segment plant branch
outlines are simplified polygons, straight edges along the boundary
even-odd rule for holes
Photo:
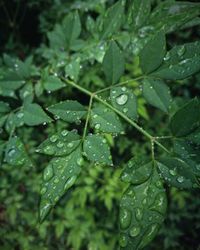
[[[90,117],[91,110],[93,99],[94,96],[92,95],[91,94],[88,108],[86,120],[83,133],[83,141],[85,139],[87,131],[89,119]]]
[[[141,127],[135,122],[129,118],[124,114],[122,112],[115,108],[111,105],[102,99],[94,93],[93,93],[78,85],[74,82],[68,79],[66,79],[63,77],[62,76],[62,80],[70,85],[75,88],[79,90],[87,95],[91,97],[90,102],[92,98],[100,102],[116,113],[130,124],[135,128],[142,134],[152,141],[153,140],[155,144],[162,148],[164,151],[170,154],[172,153],[159,142],[157,141],[155,137],[154,137]],[[116,86],[115,84],[114,86]],[[89,120],[89,117],[88,118]]]

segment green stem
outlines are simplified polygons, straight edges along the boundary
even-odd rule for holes
[[[91,103],[93,99],[97,100],[116,113],[130,124],[134,127],[141,133],[152,141],[153,140],[155,144],[156,144],[160,147],[165,151],[170,154],[172,153],[159,142],[157,141],[155,137],[154,137],[141,127],[135,122],[129,118],[120,111],[96,95],[96,93],[93,93],[85,89],[78,85],[74,82],[68,79],[62,78],[63,81],[67,83],[73,87],[90,96],[90,103]],[[88,114],[86,119],[87,123],[88,125],[89,116]],[[86,129],[84,129],[84,133],[86,133],[87,128],[85,125]],[[89,110],[89,108],[87,109]],[[91,112],[87,112],[89,113]],[[90,107],[90,104],[89,105]],[[91,107],[90,108],[91,110]]]
[[[136,81],[140,79],[144,78],[144,76],[139,76],[139,77],[132,79],[127,80],[123,82],[119,83],[118,84],[107,87],[96,92],[95,91],[95,95],[96,95],[105,91],[112,89],[114,87],[121,86],[133,81]]]
[[[91,111],[92,104],[93,100],[93,94],[92,96],[91,94],[88,108],[86,120],[83,133],[83,138],[82,139],[84,140],[86,136],[88,124]]]

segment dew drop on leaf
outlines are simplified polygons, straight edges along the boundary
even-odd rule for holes
[[[132,216],[131,211],[128,211],[130,210],[123,208],[125,209],[121,209],[120,214],[120,225],[122,229],[127,229],[130,225]]]
[[[183,183],[184,181],[184,177],[183,176],[179,176],[177,179],[177,180],[179,183]]]
[[[116,98],[116,102],[118,105],[122,105],[126,104],[126,103],[128,100],[128,95],[124,94],[122,94]]]
[[[120,246],[122,247],[126,247],[128,243],[128,239],[127,239],[126,235],[121,235],[119,241]]]
[[[131,237],[135,237],[138,236],[141,230],[140,227],[136,226],[138,227],[134,227],[130,229],[130,235]]]
[[[77,178],[76,174],[75,176],[70,177],[67,181],[64,186],[64,190],[66,190],[70,188],[75,182]]]
[[[43,175],[44,181],[48,181],[52,178],[54,174],[53,169],[51,165],[49,165],[49,166],[45,168]]]
[[[59,138],[55,135],[52,135],[50,138],[51,143],[52,142],[56,142],[58,139]]]

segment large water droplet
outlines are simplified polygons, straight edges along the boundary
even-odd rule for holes
[[[69,189],[75,182],[77,178],[77,176],[75,175],[71,177],[70,177],[65,184],[64,189],[65,190]]]
[[[135,215],[137,220],[141,220],[143,216],[143,213],[141,209],[140,208],[136,208],[135,211]]]
[[[135,227],[131,228],[130,232],[129,233],[131,237],[135,237],[138,236],[141,230],[140,227],[136,226],[138,227]]]
[[[127,229],[129,226],[130,225],[132,216],[131,211],[125,208],[122,208],[120,211],[120,227],[123,229]]]
[[[43,176],[44,181],[49,181],[53,176],[54,175],[52,166],[50,165],[46,167],[44,171]]]
[[[126,104],[127,100],[128,102],[128,96],[126,94],[122,94],[116,98],[116,102],[118,105],[122,105]]]

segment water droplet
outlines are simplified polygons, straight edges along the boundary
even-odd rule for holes
[[[131,211],[125,208],[122,208],[120,211],[120,227],[123,229],[127,229],[130,225],[132,216]]]
[[[120,235],[119,243],[121,247],[126,247],[128,243],[128,239],[127,239],[126,235]]]
[[[64,145],[64,143],[60,141],[60,142],[57,143],[57,147],[60,148],[62,148]]]
[[[98,124],[95,124],[95,129],[98,129],[96,130],[100,129],[100,124],[96,123]]]
[[[50,165],[46,167],[44,171],[43,176],[44,181],[49,181],[53,176],[54,175],[52,166]]]
[[[181,46],[177,51],[177,54],[180,56],[184,55],[184,54],[186,50],[185,46]]]
[[[176,176],[177,175],[176,170],[177,169],[170,169],[169,172],[172,176]]]
[[[135,237],[138,236],[141,230],[140,227],[136,226],[138,227],[135,227],[131,228],[130,232],[129,233],[131,237]]]
[[[62,136],[66,136],[68,133],[68,131],[66,130],[64,130],[61,132]]]
[[[51,143],[52,142],[56,142],[58,138],[58,136],[56,135],[52,135],[50,138]]]
[[[53,153],[54,155],[54,151],[55,152],[53,147],[51,146],[46,146],[44,149],[44,153],[52,155]]]
[[[72,143],[68,143],[67,146],[69,148],[71,148],[75,145]]]
[[[56,184],[59,183],[59,178],[57,177],[52,181]]]
[[[66,190],[70,188],[75,182],[77,178],[77,176],[75,175],[73,176],[71,176],[67,181],[64,186],[64,190]]]
[[[129,112],[128,111],[128,108],[124,108],[123,111],[125,113]]]
[[[129,183],[131,180],[131,175],[125,172],[124,172],[121,177],[121,179],[124,183],[125,182]]]
[[[126,94],[122,94],[116,98],[116,101],[118,105],[122,105],[126,104],[127,100],[128,102],[128,96]]]
[[[46,187],[43,187],[40,192],[41,195],[44,195],[46,193],[47,189]]]
[[[83,163],[83,158],[82,157],[77,160],[77,163],[80,167]]]
[[[141,220],[143,216],[143,213],[141,209],[140,208],[136,208],[135,211],[135,215],[137,220]]]
[[[183,183],[185,178],[183,176],[179,176],[177,179],[177,180],[179,183]]]

